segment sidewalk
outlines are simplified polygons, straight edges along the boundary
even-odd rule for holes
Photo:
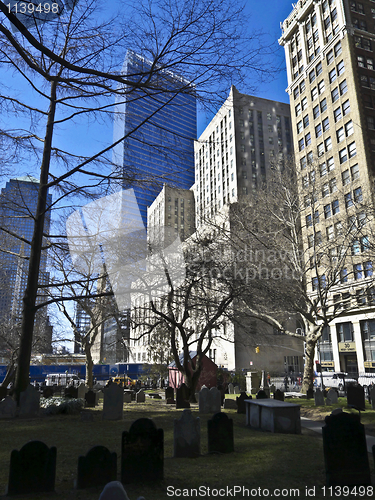
[[[325,424],[323,420],[323,422],[315,421],[308,419],[304,417],[301,417],[301,426],[308,429],[321,434],[322,432],[322,428]],[[367,448],[368,452],[372,454],[372,446],[375,445],[375,437],[366,435]]]

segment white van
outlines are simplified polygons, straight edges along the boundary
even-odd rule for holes
[[[46,385],[49,386],[55,386],[53,385],[61,386],[65,387],[69,385],[79,386],[81,383],[85,383],[84,379],[80,379],[76,374],[67,373],[69,374],[63,373],[57,373],[55,374],[48,374],[46,377]]]
[[[357,382],[352,378],[348,378],[348,373],[338,372],[322,372],[317,374],[316,377],[317,387],[321,387],[321,375],[323,375],[323,383],[325,388],[334,388],[340,390],[340,391],[344,389],[344,377],[345,379],[345,384]]]

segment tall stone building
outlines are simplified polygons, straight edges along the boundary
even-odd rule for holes
[[[288,93],[290,98],[295,155],[301,201],[304,208],[302,219],[303,242],[306,259],[315,259],[307,278],[312,297],[333,277],[328,275],[340,264],[334,284],[330,291],[333,311],[341,310],[340,316],[332,320],[320,343],[320,359],[324,368],[355,373],[375,371],[375,290],[372,285],[374,268],[368,239],[374,228],[373,215],[373,182],[375,161],[375,2],[370,0],[355,1],[339,0],[299,0],[293,7],[291,14],[282,24],[280,44],[284,46],[288,78]],[[321,269],[324,258],[331,263],[331,268],[326,264],[327,273]]]
[[[290,107],[286,104],[240,93],[233,85],[229,96],[210,123],[195,143],[195,182],[197,227],[207,219],[213,216],[224,206],[235,202],[242,196],[249,195],[267,182],[267,171],[272,164],[292,153],[292,145]]]

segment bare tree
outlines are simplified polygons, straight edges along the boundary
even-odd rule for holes
[[[138,3],[124,15],[116,15],[104,22],[98,20],[97,3],[82,0],[43,23],[33,23],[31,17],[17,17],[4,2],[0,2],[1,64],[5,73],[15,72],[29,90],[20,95],[15,88],[7,87],[1,96],[2,111],[18,118],[23,124],[16,130],[1,130],[3,148],[14,152],[13,156],[18,162],[27,161],[40,170],[40,183],[33,237],[27,242],[31,247],[27,284],[25,292],[16,383],[17,395],[27,387],[37,297],[39,268],[46,212],[52,208],[47,202],[48,189],[57,193],[53,208],[69,203],[68,195],[96,196],[108,187],[110,177],[123,184],[152,181],[137,171],[113,172],[109,153],[115,144],[109,144],[85,156],[79,151],[67,148],[58,133],[63,127],[72,126],[81,118],[86,118],[90,124],[112,116],[115,96],[125,100],[151,94],[157,102],[160,95],[167,95],[167,102],[173,101],[180,93],[214,97],[220,85],[226,88],[225,82],[242,80],[248,71],[262,77],[269,74],[260,58],[267,50],[259,33],[242,37],[244,25],[243,10],[224,0],[216,1],[211,0],[180,2],[174,0]],[[138,50],[151,60],[151,69],[132,75],[119,75],[118,68],[126,47]],[[184,74],[187,79],[178,89],[167,88],[159,74],[167,71]],[[133,129],[128,131],[117,142],[134,133]],[[10,22],[15,28],[15,34],[10,29]],[[163,98],[160,108],[166,104]]]
[[[328,223],[335,201],[328,205],[319,204],[315,189],[326,189],[325,184],[320,185],[315,180],[316,164],[311,163],[302,173],[308,183],[306,191],[299,193],[297,189],[299,175],[293,163],[274,168],[268,177],[267,188],[255,195],[252,201],[244,200],[233,207],[232,215],[234,230],[228,237],[234,242],[237,249],[243,253],[245,249],[251,257],[246,260],[246,278],[249,294],[242,296],[249,314],[273,326],[283,333],[298,338],[305,343],[305,360],[303,386],[304,392],[313,385],[315,349],[324,331],[334,319],[356,310],[367,303],[374,304],[374,281],[372,269],[373,239],[372,229],[373,211],[371,204],[364,201],[370,199],[367,192],[352,201],[354,208],[350,214]],[[298,314],[303,321],[304,329],[302,335],[286,329],[280,318],[286,314]],[[356,263],[365,259],[369,267],[356,272]],[[341,197],[337,186],[331,185],[334,196]]]

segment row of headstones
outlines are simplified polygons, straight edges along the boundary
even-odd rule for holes
[[[25,391],[21,393],[19,408],[17,408],[17,404],[12,397],[7,396],[0,401],[0,418],[11,418],[17,415],[22,416],[35,416],[39,414],[40,406],[40,393],[31,384]],[[103,389],[103,419],[110,420],[122,419],[123,413],[123,406],[124,402],[131,402],[131,394],[126,392],[117,384],[112,384]],[[93,408],[97,405],[100,394],[90,390],[85,386],[76,388],[72,387],[68,388],[69,392],[69,397],[73,397],[85,399],[85,406],[88,408]],[[136,402],[145,402],[145,393],[141,389],[136,395]]]
[[[364,389],[361,385],[357,384],[358,385],[348,385],[346,389],[347,405],[361,411],[365,409],[365,393]],[[328,406],[338,403],[338,394],[335,389],[331,389],[327,392],[326,396],[326,400],[324,399],[325,393],[318,388],[314,394],[315,406],[324,406],[325,404]],[[375,409],[375,386],[369,392],[369,403],[370,401],[373,409]]]
[[[121,480],[123,484],[137,483],[142,484],[145,480],[152,481],[158,481],[163,479],[164,467],[164,429],[157,429],[153,421],[147,418],[142,418],[135,421],[131,426],[129,430],[122,433],[121,455]],[[31,441],[23,446],[20,450],[13,450],[11,454],[8,488],[8,495],[15,495],[54,491],[55,485],[56,459],[57,451],[55,446],[50,448],[41,441]],[[76,488],[81,489],[92,487],[101,487],[117,478],[117,454],[109,451],[105,446],[95,446],[84,456],[79,457],[78,462]],[[194,418],[190,410],[184,410],[180,419],[174,421],[174,457],[195,457],[200,455],[200,418]],[[225,413],[219,413],[214,415],[212,419],[207,421],[208,443],[209,453],[229,453],[234,451],[233,422]]]
[[[199,405],[199,412],[202,414],[211,414],[220,412],[223,404],[225,409],[237,409],[238,413],[246,413],[244,400],[249,398],[245,392],[241,392],[239,397],[236,398],[236,401],[229,399],[223,399],[223,395],[216,386],[209,389],[205,386],[202,386],[201,390],[196,395]],[[176,389],[176,401],[174,398],[174,390],[171,386],[165,389],[165,399],[167,404],[176,404],[176,409],[190,408],[189,397],[189,391],[186,385],[183,383],[180,387]]]

